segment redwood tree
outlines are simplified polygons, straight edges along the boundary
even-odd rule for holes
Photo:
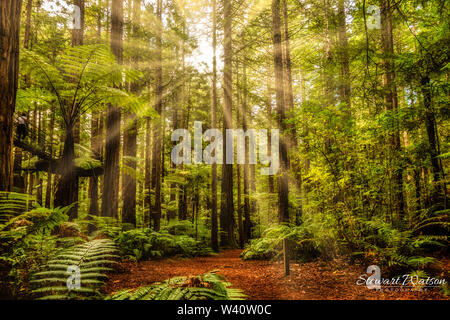
[[[16,96],[18,85],[19,50],[20,28],[20,24],[22,0],[2,0],[0,3],[0,191],[11,191],[13,183],[13,163],[12,156],[13,134],[13,115],[15,110]]]
[[[232,23],[232,9],[231,0],[223,0],[224,14],[224,94],[223,117],[223,157],[224,163],[222,166],[222,193],[221,202],[220,227],[222,231],[221,236],[221,244],[224,246],[235,246],[234,231],[235,224],[234,219],[233,183],[233,164],[225,164],[226,158],[226,149],[227,141],[226,130],[232,128]]]
[[[102,204],[102,216],[118,217],[118,201],[119,181],[120,133],[120,123],[121,115],[120,110],[117,106],[109,105],[107,110],[106,123],[106,133],[105,160],[104,164],[105,168],[104,184]],[[111,50],[116,57],[118,63],[122,65],[123,59],[123,0],[112,0],[111,19]]]

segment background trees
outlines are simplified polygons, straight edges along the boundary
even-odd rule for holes
[[[86,0],[72,2],[81,8],[81,30],[70,29],[71,8],[55,4],[28,1],[23,11],[22,33],[24,38],[20,69],[13,63],[17,50],[8,44],[3,46],[2,65],[2,131],[1,189],[11,190],[12,173],[23,178],[16,191],[25,192],[47,207],[79,205],[69,212],[73,221],[95,220],[123,222],[126,228],[150,227],[157,231],[179,221],[190,221],[197,231],[206,229],[212,248],[252,245],[249,241],[264,235],[276,224],[281,223],[330,246],[328,252],[338,252],[341,248],[387,255],[390,243],[373,240],[379,231],[389,229],[391,236],[412,230],[419,236],[424,230],[415,228],[425,222],[444,221],[448,215],[448,45],[449,31],[447,3],[439,0],[419,4],[410,0],[400,3],[384,0],[374,3],[381,8],[380,28],[367,28],[370,17],[366,2],[338,0],[318,1],[258,1]],[[224,132],[228,128],[281,129],[280,170],[276,177],[259,175],[260,164],[230,165],[174,165],[171,161],[171,132],[177,128],[186,128],[192,132],[194,121],[203,121],[203,131],[217,127]],[[27,113],[32,132],[26,141],[15,145],[15,169],[12,168],[12,113],[14,102],[15,77],[19,78],[16,111]],[[9,24],[2,27],[3,32],[17,32],[19,25]],[[425,232],[443,235],[446,230],[440,227]],[[18,46],[17,38],[7,36],[6,40]],[[17,15],[21,8],[10,7]]]

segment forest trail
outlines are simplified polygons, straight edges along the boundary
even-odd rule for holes
[[[365,285],[359,286],[355,284],[360,275],[365,271],[363,267],[351,265],[339,260],[331,262],[319,261],[299,264],[291,263],[291,276],[285,277],[282,263],[266,261],[243,261],[238,257],[243,250],[226,250],[215,256],[207,257],[198,257],[190,259],[164,259],[155,261],[131,262],[121,262],[121,272],[112,274],[104,288],[107,293],[113,293],[123,289],[135,288],[178,276],[197,275],[216,270],[230,282],[233,287],[242,289],[250,300],[296,300],[331,299],[446,299],[435,289],[430,291],[396,292],[369,290]]]

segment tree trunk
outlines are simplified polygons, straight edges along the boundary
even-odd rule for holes
[[[123,146],[124,166],[128,167],[123,173],[122,181],[123,185],[123,198],[122,221],[136,226],[136,175],[135,177],[137,165],[136,163],[137,149],[137,134],[138,130],[137,125],[137,118],[134,112],[129,111],[125,115],[125,125]],[[141,5],[141,0],[133,0],[132,29],[133,38],[137,39],[140,25]],[[138,94],[139,87],[138,83],[131,83],[130,88],[132,93]],[[137,69],[138,59],[139,61],[138,55],[132,56],[132,63]],[[126,172],[131,170],[131,174]]]
[[[383,67],[384,71],[383,78],[383,85],[385,109],[394,113],[396,119],[396,114],[398,108],[397,93],[395,82],[395,75],[393,59],[394,50],[393,49],[392,22],[390,0],[380,0],[381,22],[382,29],[381,32],[381,41],[383,53]],[[392,187],[394,195],[394,210],[397,219],[401,219],[404,214],[404,210],[405,206],[403,194],[403,166],[399,159],[401,152],[400,137],[398,125],[398,121],[396,120],[394,132],[390,133],[388,139],[388,145],[390,149],[391,167],[393,177],[392,182]]]
[[[120,123],[121,115],[120,110],[117,106],[109,105],[106,118],[106,137],[105,160],[104,164],[105,168],[102,205],[102,216],[106,216],[118,218],[118,201],[119,181],[120,167],[119,169],[120,147]],[[118,63],[122,65],[123,59],[123,0],[112,0],[111,11],[111,50],[116,57]]]
[[[49,145],[49,154],[52,159],[54,154],[53,145],[54,128],[55,124],[55,113],[56,109],[54,104],[52,104],[51,109],[51,117],[49,126],[50,128],[49,136],[48,134],[50,144]],[[47,185],[46,192],[45,205],[46,209],[51,207],[52,189],[52,173],[50,167],[47,174]]]
[[[186,118],[185,104],[186,98],[186,85],[185,76],[186,78],[185,69],[185,41],[183,38],[182,43],[182,73],[181,96],[181,114],[180,125],[183,129],[188,127],[188,121]],[[185,184],[180,185],[180,190],[178,198],[178,220],[187,220],[187,193]],[[183,35],[185,32],[185,27],[183,24]],[[183,168],[183,164],[181,164],[180,167],[181,171]]]
[[[224,14],[224,95],[223,118],[223,157],[225,163],[226,160],[226,149],[227,141],[226,130],[232,128],[232,9],[231,0],[223,0]],[[234,235],[234,221],[233,176],[233,165],[224,163],[222,167],[222,193],[221,202],[220,225],[222,231],[221,236],[221,244],[224,246],[235,247],[236,245]]]
[[[274,54],[273,54],[275,69],[275,86],[277,113],[278,125],[281,138],[286,130],[285,115],[284,82],[283,63],[280,15],[280,0],[272,0],[273,45],[274,49]],[[278,175],[278,214],[280,222],[289,222],[288,183],[287,166],[288,168],[287,145],[285,140],[281,139],[279,154],[280,154],[280,171]]]
[[[432,108],[432,104],[430,86],[430,79],[427,75],[421,78],[421,89],[422,93],[425,112],[424,119],[425,117],[425,125],[427,133],[428,141],[429,146],[428,151],[430,157],[433,175],[432,176],[434,185],[434,189],[432,195],[434,205],[438,203],[443,199],[438,199],[445,195],[445,186],[440,183],[444,183],[443,176],[443,171],[438,158],[439,153],[438,148],[436,125],[435,115]]]
[[[146,137],[145,150],[145,171],[144,176],[145,174],[144,183],[145,194],[144,207],[144,224],[147,228],[151,226],[151,180],[151,147],[152,143],[151,138],[151,134],[152,130],[151,125],[150,118],[146,118],[146,129],[145,133]]]
[[[292,85],[292,66],[290,54],[290,42],[288,18],[287,4],[287,0],[283,0],[283,11],[284,33],[284,57],[285,75],[284,79],[285,83],[285,106],[287,111],[291,113],[294,112],[294,101]],[[296,193],[298,204],[295,215],[296,219],[296,225],[300,224],[300,220],[302,215],[302,181],[301,166],[297,148],[297,135],[295,125],[289,125],[289,148],[291,151],[290,166],[293,173],[296,189]]]
[[[160,227],[161,211],[161,143],[162,145],[161,131],[163,118],[159,118],[154,127],[153,156],[152,155],[153,160],[154,176],[152,173],[152,184],[154,188],[155,196],[155,201],[152,209],[153,227],[155,231],[159,231]],[[157,66],[156,67],[156,89],[155,100],[156,98],[155,109],[160,116],[162,115],[162,96],[163,92],[162,75],[162,0],[157,0],[157,27],[156,42],[157,46],[156,55]]]
[[[272,129],[272,103],[271,74],[270,67],[268,63],[267,72],[267,77],[266,81],[267,93],[266,103],[267,113],[268,122],[269,126],[268,130],[268,153],[270,156],[271,152],[271,134],[270,130]],[[269,194],[275,193],[274,188],[274,179],[273,175],[268,175],[268,190]],[[269,205],[270,208],[270,202],[268,205]]]
[[[77,201],[76,195],[78,192],[78,186],[75,178],[74,161],[75,157],[74,144],[73,124],[69,124],[69,127],[66,128],[66,133],[64,142],[64,146],[60,168],[59,170],[60,180],[59,180],[54,202],[56,207],[67,206],[73,204]],[[69,219],[71,220],[75,219],[77,213],[73,206],[68,214],[69,214]]]
[[[14,157],[14,165],[13,167],[15,176],[14,177],[14,186],[18,192],[26,193],[26,189],[25,176],[22,175],[22,167],[23,153],[21,148],[16,147]],[[24,48],[29,50],[31,27],[31,16],[32,12],[33,0],[28,0],[26,8],[26,20],[24,36]],[[25,85],[28,86],[28,82],[29,76],[25,74],[24,79]]]
[[[5,0],[0,2],[0,101],[0,191],[12,191],[13,183],[13,161],[12,157],[13,137],[13,117],[15,109],[16,97],[18,82],[20,23],[22,0]]]
[[[250,179],[249,181],[251,168],[255,166],[249,164],[249,146],[248,139],[245,139],[245,152],[244,175],[244,226],[243,224],[244,232],[243,230],[244,243],[247,242],[250,237],[250,228],[251,224],[250,219],[250,211],[254,212],[254,205],[250,206]],[[242,125],[245,133],[248,129],[248,111],[247,96],[248,98],[247,89],[247,63],[246,58],[244,52],[243,63],[243,85],[242,83],[243,90],[242,113]],[[254,194],[253,189],[251,194]]]
[[[219,250],[218,233],[217,208],[217,165],[215,162],[212,164],[211,179],[211,241],[212,249],[217,252]],[[213,73],[212,96],[211,125],[212,129],[217,127],[217,62],[216,58],[217,36],[216,0],[212,0],[213,2],[213,39],[212,43],[213,49]]]
[[[238,226],[239,243],[239,247],[242,248],[244,247],[245,240],[243,218],[242,211],[242,196],[241,173],[241,168],[244,167],[242,164],[237,164],[236,169],[237,201]],[[239,80],[239,59],[237,59],[236,66],[236,89],[237,87],[236,94],[236,105],[238,106],[236,109],[236,126],[238,129],[241,125],[240,119],[241,117],[241,112],[239,107],[241,104],[240,97],[240,93],[241,89]],[[242,122],[244,122],[244,115],[242,115]]]
[[[350,73],[349,64],[348,41],[346,27],[345,0],[338,0],[338,20],[339,30],[338,34],[339,40],[339,55],[340,73],[339,94],[341,102],[345,104],[345,109],[347,117],[351,117],[350,100]]]

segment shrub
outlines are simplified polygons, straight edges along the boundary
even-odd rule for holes
[[[135,289],[125,290],[120,291],[106,298],[108,300],[242,300],[245,296],[240,289],[234,289],[230,288],[230,283],[226,282],[224,277],[214,272],[210,272],[203,275],[191,277],[177,277],[169,279],[163,282]]]
[[[203,243],[185,235],[173,235],[166,232],[168,231],[155,232],[148,228],[142,229],[135,229],[123,232],[118,235],[115,240],[119,247],[121,254],[126,256],[134,260],[139,260],[154,259],[159,257],[168,256],[180,255],[184,257],[203,256],[209,255],[212,251],[206,246]]]
[[[305,221],[302,225],[298,226],[278,225],[270,227],[264,231],[261,238],[251,240],[242,253],[241,258],[245,260],[258,259],[263,260],[272,259],[276,260],[282,258],[282,245],[283,239],[288,239],[289,251],[291,258],[303,261],[309,261],[320,257],[324,259],[330,259],[334,257],[337,251],[334,238],[331,233],[326,231],[325,225],[311,221]]]

